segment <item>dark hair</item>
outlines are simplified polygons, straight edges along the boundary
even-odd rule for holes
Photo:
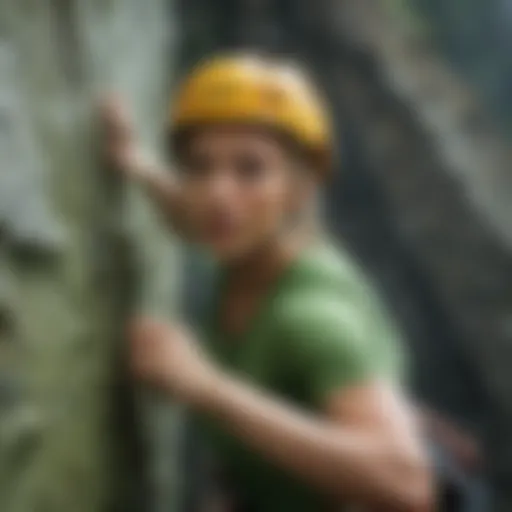
[[[278,129],[272,126],[265,126],[260,124],[254,125],[248,123],[239,125],[241,129],[256,129],[269,134],[278,140],[289,153],[294,158],[307,164],[315,165],[315,159],[313,155],[289,134]],[[186,162],[187,156],[187,150],[189,146],[191,138],[200,130],[219,127],[219,123],[212,123],[211,125],[203,124],[199,127],[193,126],[182,128],[173,132],[169,132],[167,138],[167,149],[177,162],[179,164]],[[233,126],[230,122],[228,126]]]

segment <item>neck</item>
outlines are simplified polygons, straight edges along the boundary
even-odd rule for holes
[[[228,268],[228,278],[230,283],[235,286],[246,287],[251,289],[265,287],[277,277],[295,258],[300,251],[308,244],[311,239],[310,233],[300,230],[296,230],[285,235],[282,235],[271,241],[264,244],[260,247],[249,254],[230,264]]]

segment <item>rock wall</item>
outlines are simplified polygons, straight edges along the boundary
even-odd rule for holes
[[[128,189],[107,173],[98,146],[99,131],[94,118],[94,102],[101,91],[116,89],[133,105],[140,134],[148,144],[158,149],[158,134],[166,108],[173,58],[172,2],[163,1],[0,0],[0,214],[1,234],[0,269],[0,329],[1,333],[0,410],[0,508],[7,512],[88,512],[104,510],[172,510],[172,469],[174,413],[130,387],[122,365],[122,324],[128,315],[140,308],[168,314],[173,310],[179,284],[177,268],[179,255],[175,242],[169,241],[146,204],[134,191]]]

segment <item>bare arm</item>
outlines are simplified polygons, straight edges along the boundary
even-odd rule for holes
[[[110,96],[103,101],[100,112],[105,130],[105,145],[107,156],[112,165],[120,174],[142,186],[172,228],[182,234],[186,232],[181,211],[178,186],[171,170],[160,164],[149,155],[144,152],[134,132],[133,123],[126,108],[120,99],[114,96]]]
[[[169,226],[180,235],[185,236],[187,231],[181,209],[180,197],[178,187],[170,170],[154,165],[148,164],[144,169],[137,177],[137,181],[142,187],[155,204]]]
[[[342,502],[350,501],[381,510],[397,512],[432,511],[432,492],[429,472],[405,407],[392,390],[380,385],[370,386],[333,396],[326,405],[328,419],[323,421],[306,415],[242,383],[224,376],[218,379],[201,405],[236,436],[272,461]]]
[[[431,474],[422,449],[412,413],[400,394],[391,385],[365,377],[357,387],[345,381],[343,386],[326,391],[318,398],[324,410],[310,415],[224,372],[211,362],[198,347],[192,335],[185,329],[152,319],[139,319],[130,327],[132,372],[139,378],[165,391],[219,423],[221,427],[273,463],[318,489],[338,504],[355,503],[367,510],[383,512],[430,512],[434,510]]]

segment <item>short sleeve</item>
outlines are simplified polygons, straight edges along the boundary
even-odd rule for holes
[[[288,359],[316,402],[322,402],[331,392],[368,381],[384,379],[400,382],[404,369],[404,354],[402,345],[397,334],[378,308],[361,301],[352,301],[333,296],[316,296],[306,295],[288,304],[285,324],[287,355]]]

